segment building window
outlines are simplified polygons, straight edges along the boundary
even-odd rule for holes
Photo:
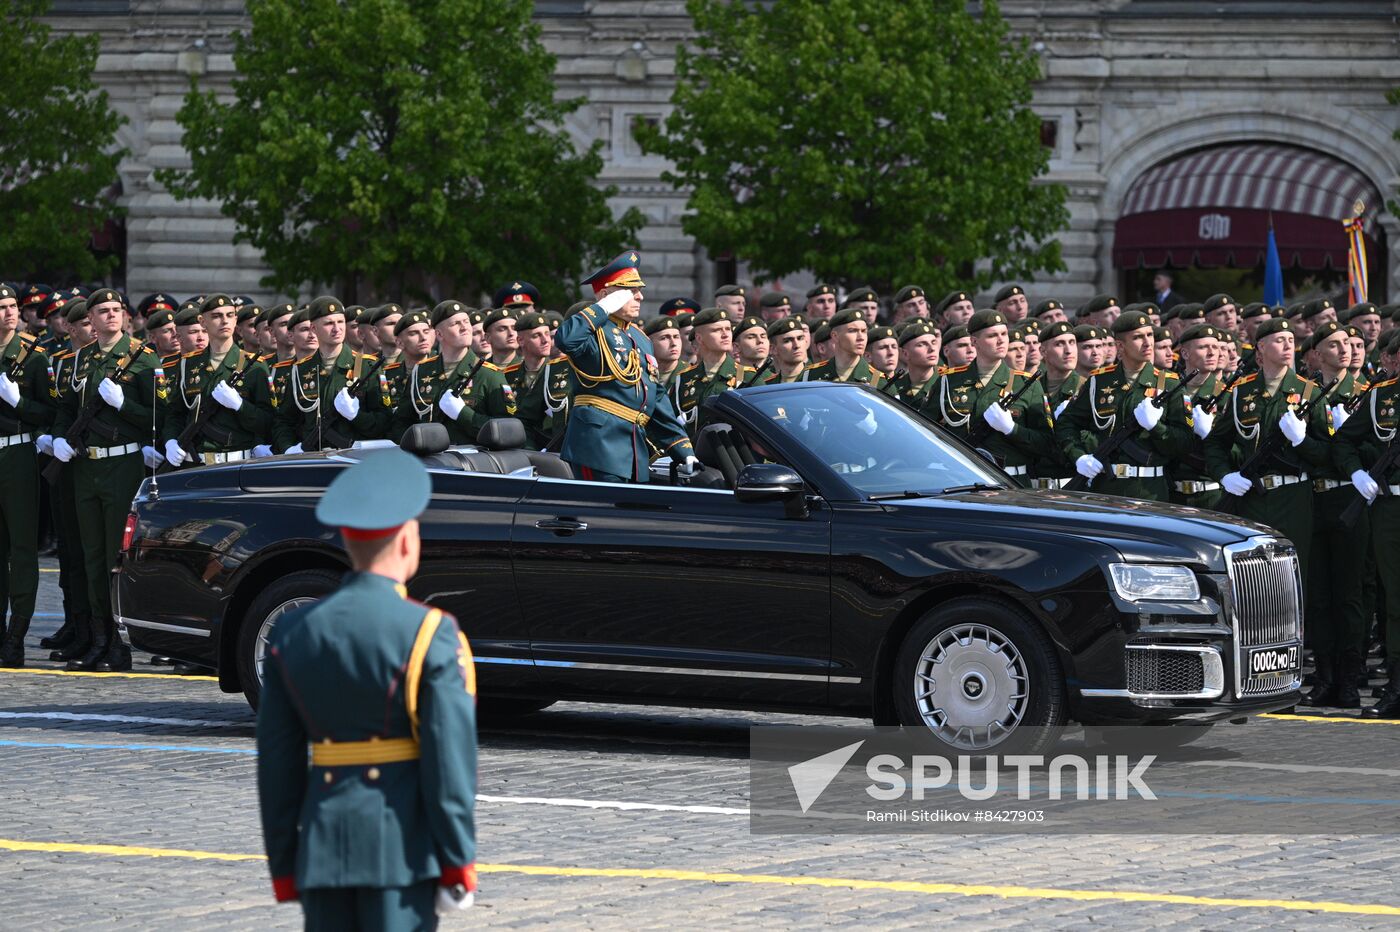
[[[1046,119],[1041,121],[1040,130],[1040,141],[1043,147],[1053,150],[1057,149],[1059,121],[1052,119]]]

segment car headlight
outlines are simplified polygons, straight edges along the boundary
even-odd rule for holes
[[[1199,586],[1195,575],[1190,569],[1180,566],[1146,564],[1112,563],[1108,566],[1110,578],[1119,596],[1128,601],[1194,601],[1200,598]]]

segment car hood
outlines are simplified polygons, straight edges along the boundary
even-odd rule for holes
[[[1128,559],[1196,562],[1223,571],[1222,547],[1255,536],[1279,536],[1272,528],[1224,514],[1177,505],[1083,493],[1005,489],[953,494],[949,496],[884,502],[894,513],[919,516],[936,512],[956,521],[971,523],[995,534],[996,528],[1023,537],[1052,537],[1066,535],[1111,546]]]

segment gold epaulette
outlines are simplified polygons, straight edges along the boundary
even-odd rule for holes
[[[569,358],[566,354],[561,354],[548,359],[547,362],[551,364],[562,363],[567,362]]]
[[[514,363],[502,370],[503,372],[508,374],[520,369],[523,364],[523,360],[518,362]]]
[[[435,354],[437,355],[432,355],[425,358],[420,361],[419,365],[423,365],[437,360],[440,358],[440,354]]]
[[[387,364],[383,367],[383,371],[387,371],[401,367],[402,367],[403,363],[402,359]]]
[[[1028,379],[1035,377],[1035,373],[1028,371],[1016,370],[1012,370],[1013,375]]]
[[[1400,375],[1374,384],[1371,388],[1372,390],[1384,387],[1388,387],[1397,384],[1400,380]]]
[[[957,374],[966,371],[970,368],[971,364],[960,366],[948,368],[944,374]]]
[[[54,357],[55,360],[62,360],[71,358],[76,355],[76,351],[70,349]]]
[[[1169,379],[1173,379],[1180,380],[1180,374],[1174,371],[1170,370],[1166,370],[1164,374]]]
[[[317,352],[313,350],[308,356],[300,359],[295,359],[292,361],[299,365],[310,362],[318,356]]]
[[[290,367],[295,361],[293,358],[281,361],[275,362],[271,368],[275,368]]]
[[[1246,384],[1251,381],[1255,380],[1258,376],[1258,372],[1251,372],[1239,378],[1231,384],[1231,388],[1237,387]]]
[[[1113,371],[1117,368],[1116,364],[1102,367],[1091,371],[1090,376],[1096,376],[1109,373]]]
[[[200,355],[205,351],[201,350],[198,350],[182,354],[182,358],[188,359],[193,358]]]
[[[377,355],[358,352],[352,350],[352,356],[366,362],[373,363],[377,361]]]
[[[154,349],[150,346],[143,343],[141,348],[143,355],[147,354],[152,355],[158,355]]]
[[[482,366],[484,369],[488,369],[500,372],[504,371],[500,367],[493,363],[488,360],[483,363]]]
[[[257,361],[266,363],[276,358],[277,353],[273,352],[271,353],[266,353],[258,356]]]

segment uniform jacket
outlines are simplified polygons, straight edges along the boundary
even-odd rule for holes
[[[18,374],[13,380],[19,388],[20,396],[17,408],[0,401],[0,436],[9,436],[22,433],[40,434],[53,422],[55,401],[48,355],[45,350],[33,336],[18,330],[7,345],[0,347],[0,370],[9,373],[12,367],[18,367]]]
[[[476,366],[479,357],[470,348],[454,367],[445,368],[440,354],[429,356],[416,365],[405,379],[406,387],[395,414],[395,437],[400,436],[412,424],[420,422],[437,422],[446,425],[452,444],[470,444],[476,441],[479,428],[489,419],[499,417],[515,417],[517,409],[515,392],[498,366],[488,361],[484,362],[469,382],[460,383]],[[455,393],[467,404],[455,421],[450,421],[437,403],[444,390],[455,386]]]
[[[1216,481],[1237,470],[1267,436],[1279,430],[1278,422],[1285,411],[1294,409],[1321,391],[1316,384],[1288,369],[1274,394],[1268,394],[1262,374],[1257,372],[1245,376],[1236,382],[1216,415],[1214,426],[1205,443],[1206,472]],[[1325,405],[1318,403],[1310,412],[1308,433],[1301,444],[1294,448],[1285,440],[1279,452],[1261,474],[1296,475],[1326,463],[1330,454],[1326,439],[1330,434],[1330,419]]]
[[[1337,432],[1330,452],[1339,477],[1348,479],[1357,469],[1370,468],[1396,436],[1396,429],[1400,419],[1400,379],[1392,378],[1376,384],[1359,407]],[[1383,478],[1382,485],[1400,485],[1400,463]]]
[[[949,369],[943,374],[935,388],[935,399],[928,414],[965,440],[969,439],[974,428],[985,423],[984,411],[1002,397],[1017,392],[1032,374],[1012,371],[1004,359],[987,377],[980,377],[974,364]],[[1025,466],[1036,459],[1053,455],[1052,423],[1041,386],[1037,385],[1027,390],[1008,410],[1016,424],[1009,436],[992,429],[978,446],[992,454],[1001,465],[1009,467]]]
[[[263,441],[270,432],[273,411],[267,367],[253,354],[233,347],[217,367],[213,364],[209,349],[181,357],[174,372],[166,374],[171,393],[160,431],[162,441],[177,439],[188,424],[210,405],[215,406],[193,448],[185,451],[191,454],[250,449]],[[244,373],[238,389],[244,403],[236,413],[209,397],[219,382],[232,382],[239,372]]]
[[[83,347],[65,368],[52,435],[66,438],[76,449],[83,445],[95,447],[121,446],[131,443],[150,444],[154,438],[155,419],[165,404],[168,393],[166,379],[157,354],[131,337],[123,335],[108,352],[103,352],[95,341]],[[119,411],[102,401],[97,402],[96,413],[83,437],[68,436],[68,430],[89,399],[96,397],[103,378],[112,377],[134,356],[135,360],[117,381],[124,394],[123,405]]]
[[[846,378],[841,378],[835,359],[831,358],[814,364],[809,371],[810,380],[858,382],[874,385],[877,389],[884,384],[885,378],[878,372],[872,368],[864,358],[859,358]]]
[[[1135,421],[1133,412],[1140,403],[1149,397],[1171,390],[1180,378],[1177,374],[1147,363],[1132,380],[1117,363],[1094,371],[1055,423],[1055,438],[1071,465],[1082,455],[1095,453],[1099,443],[1108,439],[1119,427]],[[1115,462],[1137,466],[1163,466],[1189,448],[1190,432],[1186,399],[1178,396],[1169,404],[1156,428],[1151,431],[1137,430],[1129,442],[1120,447],[1115,457]]]
[[[347,447],[356,441],[384,437],[392,413],[385,404],[378,382],[373,378],[354,393],[361,403],[361,410],[353,422],[348,421],[334,408],[334,399],[341,390],[370,371],[377,357],[353,351],[347,343],[334,360],[327,362],[318,351],[291,364],[284,389],[278,398],[273,426],[274,449],[280,452],[299,442],[306,451]]]
[[[909,374],[905,372],[898,375],[882,389],[889,396],[897,399],[909,407],[925,413],[932,411],[941,372],[936,367],[928,380],[918,387],[913,385]]]
[[[543,449],[553,438],[556,431],[562,429],[567,416],[569,400],[572,393],[572,379],[567,357],[561,354],[545,361],[535,373],[529,374],[523,361],[507,367],[503,373],[514,391],[516,402],[516,415],[524,425],[531,443],[536,449]]]
[[[704,402],[734,388],[741,387],[755,370],[738,364],[732,357],[725,357],[713,372],[706,372],[704,365],[699,363],[686,367],[680,376],[679,396],[680,400],[680,413],[686,424],[692,441],[709,421]]]

